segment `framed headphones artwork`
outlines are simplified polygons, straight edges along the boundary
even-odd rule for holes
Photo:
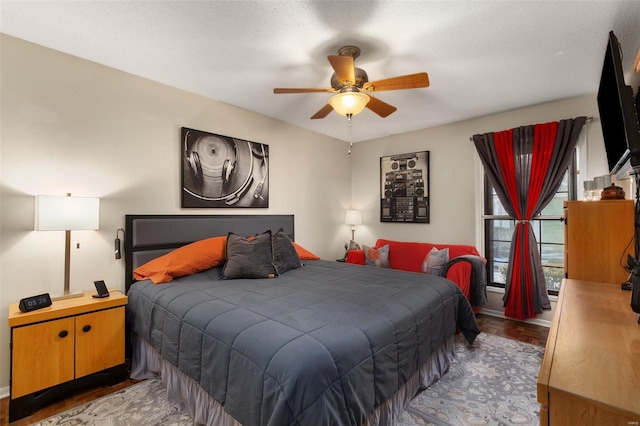
[[[268,199],[269,145],[183,127],[181,131],[181,175],[182,193],[181,200],[183,208],[218,208],[222,207],[255,208],[268,208]]]
[[[430,219],[429,174],[429,151],[417,152],[395,155],[380,158],[381,178],[381,195],[380,222],[429,223]]]

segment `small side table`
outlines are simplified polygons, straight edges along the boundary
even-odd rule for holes
[[[108,298],[93,298],[94,291],[86,292],[80,297],[54,301],[51,306],[31,312],[24,313],[19,310],[18,303],[9,304],[8,324],[11,330],[11,377],[9,411],[9,423],[25,417],[70,391],[83,387],[104,384],[116,384],[126,379],[127,373],[125,358],[125,306],[128,300],[127,296],[114,289]]]

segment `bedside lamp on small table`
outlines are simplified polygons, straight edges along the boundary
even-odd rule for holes
[[[71,293],[69,283],[71,234],[71,230],[97,230],[99,226],[99,198],[83,197],[71,197],[71,193],[66,196],[46,196],[40,195],[36,197],[35,220],[35,229],[41,231],[65,231],[65,259],[64,282],[64,292],[62,296],[51,298],[57,300],[82,296],[83,292]]]

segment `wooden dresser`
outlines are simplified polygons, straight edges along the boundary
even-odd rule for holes
[[[537,400],[541,404],[540,419],[542,425],[560,426],[569,425],[640,425],[640,326],[637,322],[638,315],[630,309],[630,292],[621,290],[619,285],[588,281],[564,279],[549,335],[537,385]]]
[[[565,201],[565,269],[567,278],[620,284],[628,279],[629,274],[622,265],[626,265],[626,253],[634,253],[633,241],[634,233],[634,202],[630,200],[600,200],[598,201]]]

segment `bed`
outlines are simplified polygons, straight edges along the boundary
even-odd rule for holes
[[[157,285],[148,280],[136,281],[131,277],[136,268],[177,248],[213,236],[225,236],[230,232],[246,236],[278,231],[294,241],[294,217],[289,215],[127,215],[125,232],[126,288],[128,297],[127,322],[131,338],[132,378],[162,377],[170,401],[203,425],[392,425],[417,392],[429,386],[446,372],[453,355],[453,335],[460,331],[471,344],[479,331],[468,301],[454,283],[437,276],[354,265],[324,260],[304,260],[303,265],[273,278],[255,279],[220,279],[221,265]]]

